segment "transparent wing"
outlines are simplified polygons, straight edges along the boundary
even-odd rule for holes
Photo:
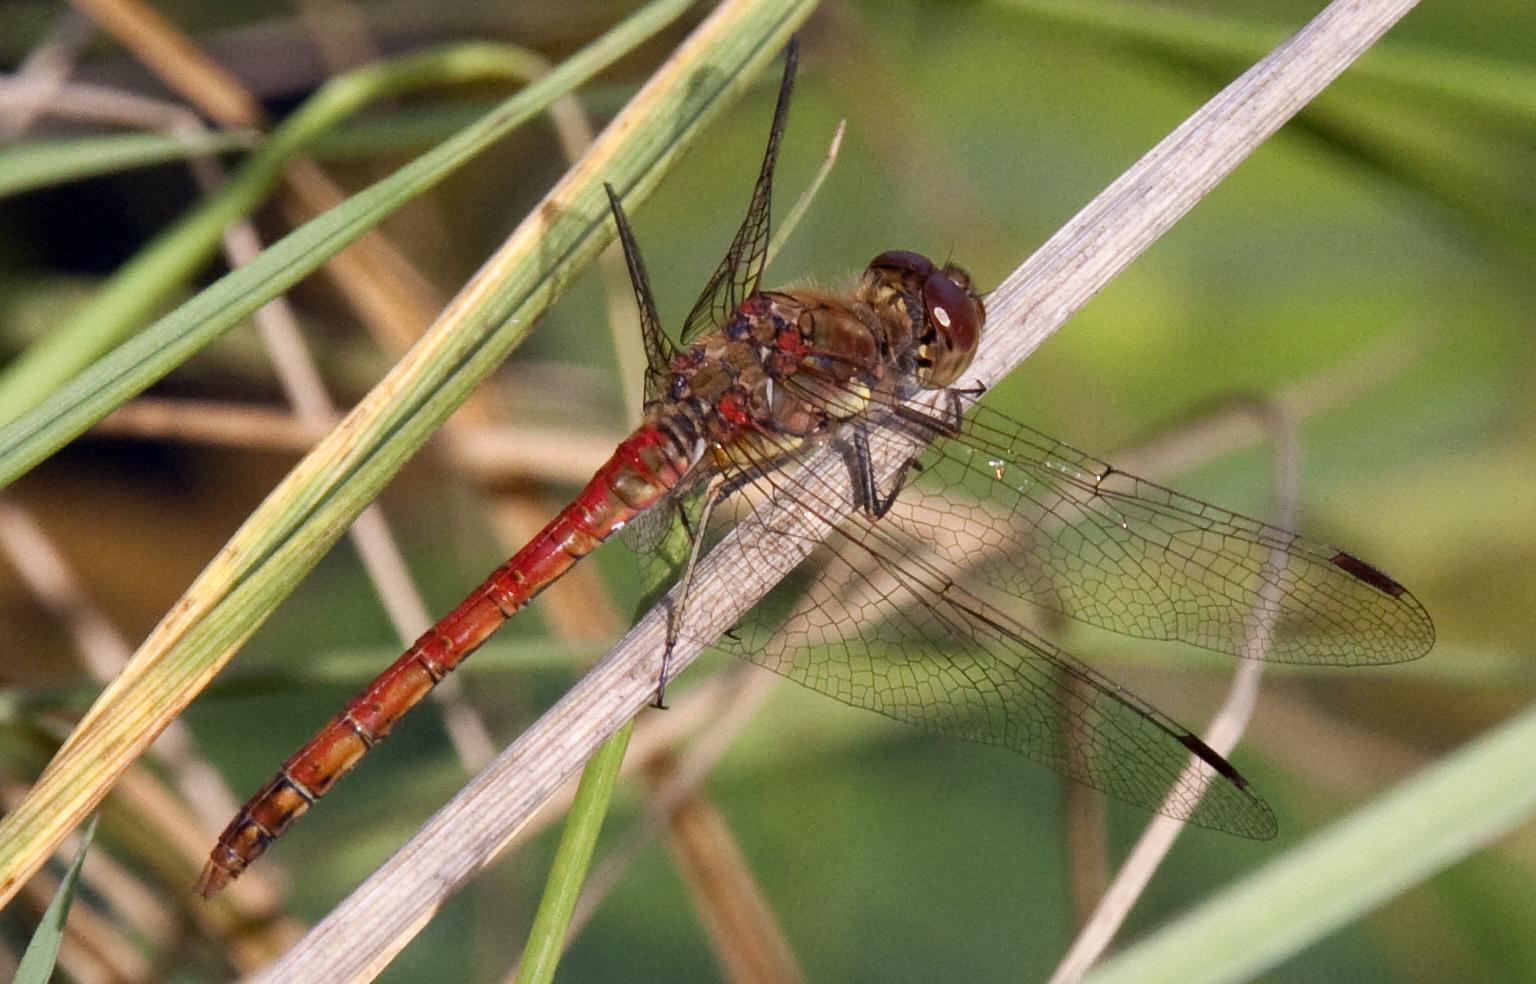
[[[974,579],[1007,596],[1025,598],[1081,621],[1139,638],[1182,641],[1231,655],[1248,655],[1257,622],[1264,627],[1266,660],[1311,664],[1356,665],[1402,662],[1422,656],[1434,644],[1433,622],[1416,598],[1384,573],[1342,551],[1136,478],[985,407],[976,407],[954,438],[939,436],[922,459],[923,473],[901,497],[899,519],[952,562],[964,562]]]
[[[890,411],[872,414],[860,424],[872,439],[886,425],[932,441],[883,516],[857,511],[783,574],[782,583],[717,645],[854,706],[970,740],[1009,747],[1073,779],[1123,800],[1216,829],[1261,839],[1274,832],[1274,816],[1235,771],[1188,730],[1041,637],[1034,628],[1043,608],[1144,638],[1177,638],[1218,650],[1300,662],[1351,664],[1390,662],[1423,654],[1433,637],[1423,606],[1387,576],[1340,552],[1126,475],[996,413],[980,408],[963,424]],[[740,510],[774,496],[778,514],[835,516],[844,495],[803,470],[747,466],[736,478]],[[745,512],[741,540],[763,566],[782,565],[780,547],[803,527]],[[1192,752],[1203,760],[1204,778],[1183,774]],[[1248,648],[1258,635],[1266,648]],[[863,467],[850,452],[849,468]]]
[[[636,300],[643,344],[647,359],[644,400],[649,405],[661,399],[670,367],[677,354],[676,348],[662,331],[643,258],[618,196],[611,184],[605,183],[604,187],[608,197]]]
[[[719,325],[746,297],[759,288],[770,239],[770,221],[773,175],[780,141],[785,127],[798,61],[798,37],[792,37],[786,49],[786,62],[767,147],[748,211],[727,253],[685,320],[680,339],[685,344],[703,332]]]
[[[914,541],[892,520],[901,500],[881,521],[858,515],[841,524],[801,562],[781,571],[783,581],[716,645],[844,702],[948,735],[1012,749],[1072,779],[1127,802],[1211,828],[1262,840],[1275,834],[1275,820],[1269,808],[1228,765],[1190,733],[1140,699],[1040,637],[1015,618],[971,594],[934,564],[930,545]],[[808,514],[824,512],[840,497],[831,488],[769,471],[742,491],[744,501],[773,494],[784,509]],[[748,516],[739,537],[761,566],[781,565],[785,541],[799,538],[801,527]],[[1193,751],[1206,759],[1201,777],[1184,774]]]

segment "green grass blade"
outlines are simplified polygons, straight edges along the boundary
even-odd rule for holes
[[[286,164],[314,138],[378,98],[410,92],[427,85],[491,76],[520,75],[521,54],[516,48],[504,52],[486,44],[452,47],[373,64],[329,81],[274,133],[215,195],[159,235],[111,277],[72,318],[13,361],[0,376],[0,421],[9,423],[132,332],[169,301],[214,254],[228,225],[247,215],[268,197]]]
[[[152,133],[91,137],[65,141],[40,141],[0,149],[0,198],[59,184],[202,155],[251,149],[258,137],[250,132],[222,131],[196,135],[179,135]]]
[[[1177,982],[1195,984],[1248,980],[1466,856],[1529,818],[1536,808],[1536,710],[1529,710],[1389,793],[1195,909],[1185,917],[1105,963],[1084,980],[1090,984]]]
[[[583,773],[541,901],[533,922],[516,979],[516,984],[549,984],[563,950],[568,929],[633,729],[632,720],[600,747],[589,761]]]
[[[63,942],[68,915],[84,862],[93,840],[98,818],[93,816],[82,832],[82,843],[31,939],[18,966],[14,980],[15,984],[47,984],[52,978],[60,948]]]

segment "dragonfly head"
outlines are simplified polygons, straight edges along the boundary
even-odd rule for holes
[[[925,389],[943,388],[954,384],[972,361],[985,319],[985,310],[968,273],[955,264],[947,264],[941,269],[921,254],[897,250],[880,254],[872,261],[865,276],[867,285],[894,289],[908,299],[907,315],[911,318],[917,359],[917,382]]]

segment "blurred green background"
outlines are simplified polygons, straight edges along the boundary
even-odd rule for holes
[[[1129,935],[1155,926],[1528,703],[1536,638],[1536,403],[1532,394],[1536,242],[1536,9],[1526,3],[1426,3],[1387,36],[1378,66],[1360,65],[1271,141],[988,397],[996,407],[1105,458],[1244,401],[1295,399],[1321,407],[1301,423],[1301,531],[1369,559],[1409,586],[1435,616],[1440,641],[1427,659],[1401,668],[1274,673],[1237,762],[1279,812],[1283,832],[1271,845],[1188,831],[1131,917]],[[1154,143],[1321,5],[1238,2],[1040,8],[1025,3],[829,3],[805,26],[801,74],[778,175],[781,213],[816,169],[838,119],[849,123],[838,166],[768,277],[775,284],[846,284],[875,253],[897,247],[955,259],[989,288]],[[1008,753],[922,735],[787,685],[780,688],[707,781],[811,981],[1043,980],[1072,937],[1062,782]],[[284,452],[97,435],[82,438],[12,488],[79,569],[90,593],[131,640],[140,640],[296,457]],[[396,652],[377,602],[344,540],[188,714],[201,746],[243,796]],[[1536,978],[1536,845],[1527,827],[1270,972],[1270,981],[1504,981]],[[172,163],[0,199],[0,346],[12,353],[46,330],[190,200],[184,166]],[[423,709],[281,843],[267,863],[290,874],[289,910],[306,921],[323,915],[463,782],[435,710]],[[666,324],[676,325],[717,263],[747,203],[772,110],[775,67],[632,214]],[[565,168],[543,120],[515,135],[384,226],[446,293],[456,289]],[[546,317],[493,383],[514,420],[618,438],[627,420],[598,276],[588,274]],[[664,850],[642,853],[569,953],[562,980],[719,980],[705,935]],[[548,833],[465,889],[386,971],[383,980],[497,980],[517,954],[554,842]],[[500,559],[475,485],[429,450],[382,499],[434,614],[445,612]],[[558,59],[619,18],[621,6],[398,2],[356,5],[385,52],[456,37],[508,40]],[[286,5],[178,1],[159,8],[214,51],[246,52],[231,65],[279,114],[319,83],[300,51],[306,29]],[[463,671],[470,698],[504,744],[562,692],[594,649],[551,642],[537,614],[516,620]],[[501,96],[489,86],[379,105],[316,154],[346,185],[361,188]],[[62,633],[9,570],[0,570],[0,676],[19,696],[78,702],[81,676]],[[1204,721],[1224,687],[1220,661],[1084,636],[1084,654],[1181,721]],[[389,365],[325,284],[303,285],[294,298],[338,401],[354,401]],[[277,404],[281,395],[249,332],[235,332],[154,389],[158,396]],[[1269,452],[1250,447],[1168,480],[1182,490],[1255,515],[1270,510]],[[684,23],[580,93],[601,124],[680,38]],[[153,955],[160,980],[231,980],[218,943],[188,929],[184,945]],[[14,68],[62,11],[55,3],[8,2],[0,53]],[[12,714],[5,781],[30,782],[54,717]],[[145,73],[105,40],[90,50],[77,75],[133,90]],[[594,558],[623,613],[638,594],[624,546]],[[506,489],[549,511],[572,486],[528,476]],[[1110,806],[1111,852],[1121,855],[1145,818]],[[640,797],[624,786],[610,835],[634,821]],[[34,917],[12,905],[2,926],[14,945]],[[57,138],[88,131],[46,123],[39,134]],[[677,681],[682,693],[719,661]]]

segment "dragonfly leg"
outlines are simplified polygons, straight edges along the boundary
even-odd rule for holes
[[[917,456],[910,458],[901,466],[892,480],[889,491],[882,494],[876,481],[868,450],[868,433],[863,427],[856,427],[845,450],[845,457],[851,471],[861,510],[874,519],[883,518],[904,488],[910,474],[924,470]],[[897,409],[896,417],[900,425],[908,429],[927,446],[940,438],[952,438],[960,435],[967,403],[979,397],[984,390],[980,386],[966,389],[951,388],[944,391],[945,407],[933,413],[905,407]]]
[[[664,694],[669,675],[672,651],[680,636],[682,622],[688,603],[693,576],[701,552],[710,515],[714,507],[724,496],[724,486],[717,485],[705,491],[702,499],[700,512],[696,524],[688,524],[686,514],[682,518],[691,546],[687,563],[678,580],[678,601],[668,612],[667,635],[653,707],[665,711]]]
[[[869,455],[867,431],[862,427],[854,427],[850,441],[844,447],[844,457],[850,471],[859,510],[874,519],[883,518],[892,506],[906,484],[909,474],[913,471],[922,471],[922,466],[915,455],[902,464],[893,478],[888,492],[884,492],[879,488]]]
[[[985,393],[985,387],[978,385],[967,388],[950,388],[943,391],[942,398],[945,402],[943,408],[934,414],[925,414],[921,415],[923,425],[927,432],[925,437],[930,443],[940,437],[954,438],[960,436],[964,423],[966,409]]]

